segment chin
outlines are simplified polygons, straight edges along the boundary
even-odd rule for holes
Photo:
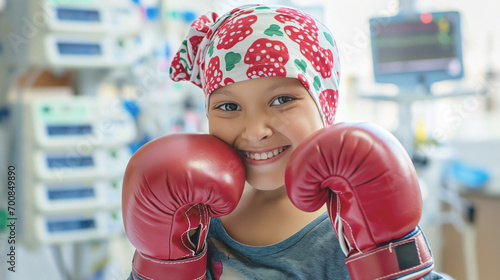
[[[278,189],[283,186],[284,186],[284,180],[267,180],[263,178],[261,178],[258,180],[247,179],[247,183],[253,188],[257,190],[270,191]]]
[[[246,167],[246,180],[254,189],[261,190],[274,190],[278,189],[284,185],[284,181],[285,167],[287,166],[281,165],[271,167],[269,166],[263,166],[250,168]]]

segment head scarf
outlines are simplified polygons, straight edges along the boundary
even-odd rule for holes
[[[333,124],[337,106],[340,70],[339,56],[335,40],[326,26],[311,16],[295,9],[275,6],[246,5],[235,9],[219,17],[216,13],[210,12],[196,19],[192,24],[185,39],[182,43],[171,64],[170,77],[175,81],[188,80],[203,89],[208,104],[209,95],[215,90],[226,85],[250,79],[262,77],[285,77],[299,79],[315,101],[325,125]]]

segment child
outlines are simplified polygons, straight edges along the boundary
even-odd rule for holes
[[[171,76],[174,81],[187,80],[202,88],[205,94],[210,135],[183,135],[167,136],[149,143],[139,150],[131,160],[125,174],[123,196],[124,221],[128,237],[137,250],[130,279],[250,279],[349,279],[349,273],[359,279],[371,274],[363,274],[354,257],[364,256],[373,246],[362,247],[362,240],[351,239],[356,229],[350,229],[351,236],[345,236],[346,228],[355,224],[347,214],[334,221],[343,210],[333,208],[344,204],[315,198],[320,192],[311,187],[305,198],[301,187],[320,179],[302,174],[308,170],[321,170],[315,163],[302,164],[314,157],[319,162],[327,156],[318,156],[308,150],[306,158],[292,161],[292,152],[299,154],[304,141],[308,149],[312,144],[323,140],[303,140],[320,132],[332,138],[343,138],[323,129],[333,124],[337,106],[340,70],[339,54],[331,32],[313,17],[294,9],[274,6],[244,5],[220,17],[213,13],[198,18],[192,25],[186,39],[172,62]],[[417,271],[414,277],[439,278],[432,270],[432,260],[426,246],[420,249],[418,263],[397,269],[396,277]],[[371,141],[390,142],[373,130],[348,126],[336,131],[353,131],[354,136],[362,130]],[[402,221],[403,235],[391,236],[387,241],[399,239],[416,227],[414,219],[409,223]],[[363,270],[375,270],[380,264],[371,264]],[[303,211],[307,203],[314,199],[315,205]],[[329,144],[323,143],[320,150],[330,150]],[[359,236],[374,229],[361,229]],[[414,217],[419,206],[409,212]],[[420,246],[421,239],[410,241]],[[379,249],[385,245],[374,240]],[[390,246],[386,249],[392,252],[396,247]],[[398,161],[397,166],[409,167]],[[417,228],[411,237],[421,232]],[[285,189],[285,170],[288,184]],[[197,188],[195,181],[204,186]],[[332,197],[330,190],[325,197]]]

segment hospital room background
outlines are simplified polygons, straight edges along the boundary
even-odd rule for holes
[[[279,4],[298,8],[317,17],[332,30],[339,48],[342,69],[339,108],[336,121],[369,121],[381,125],[397,137],[411,156],[419,177],[424,206],[421,222],[433,252],[436,270],[459,280],[498,279],[500,273],[500,127],[500,54],[494,51],[500,48],[499,16],[500,1],[432,0],[297,0],[291,1],[185,0],[0,0],[0,169],[0,280],[37,279],[69,280],[126,279],[130,272],[134,249],[125,236],[121,214],[121,182],[128,159],[141,145],[160,136],[180,132],[207,132],[204,97],[200,89],[189,83],[173,83],[168,79],[170,62],[193,20],[208,11],[223,13],[237,6],[250,3]]]

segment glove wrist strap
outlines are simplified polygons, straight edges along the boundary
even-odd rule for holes
[[[202,280],[206,279],[207,257],[206,245],[202,252],[196,256],[191,258],[176,260],[163,260],[154,258],[146,255],[138,251],[135,252],[132,265],[134,279],[160,280],[165,279],[192,280]]]
[[[351,279],[391,279],[395,278],[406,279],[417,279],[429,273],[433,268],[434,264],[431,252],[423,233],[418,227],[413,234],[404,238],[362,253],[359,253],[348,257],[345,262],[347,266]]]

